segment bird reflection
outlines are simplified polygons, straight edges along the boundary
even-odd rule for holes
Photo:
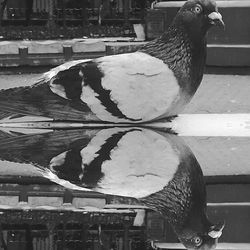
[[[128,127],[122,128],[114,127],[103,129],[69,130],[56,130],[44,134],[26,135],[21,133],[1,134],[0,155],[1,159],[15,162],[32,164],[39,169],[43,176],[68,188],[78,188],[82,190],[95,191],[102,193],[137,198],[138,202],[162,214],[169,221],[181,242],[189,249],[213,249],[222,233],[223,224],[213,225],[208,219],[206,213],[206,194],[203,174],[198,162],[193,154],[180,137],[172,134],[140,127]]]

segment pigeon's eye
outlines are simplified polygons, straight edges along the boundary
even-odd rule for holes
[[[202,238],[201,238],[197,236],[197,238],[196,236],[193,240],[196,246],[200,246],[202,243]]]
[[[196,5],[194,8],[194,12],[198,14],[202,12],[202,7],[200,5]]]

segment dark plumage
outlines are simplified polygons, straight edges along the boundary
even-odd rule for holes
[[[202,79],[206,56],[206,32],[213,24],[223,24],[222,19],[213,0],[190,0],[185,3],[176,16],[169,28],[161,37],[150,42],[137,52],[103,57],[95,59],[74,61],[66,63],[46,73],[42,78],[40,82],[31,87],[27,87],[0,91],[0,118],[13,115],[31,115],[44,116],[56,119],[107,122],[116,123],[120,122],[133,123],[146,122],[178,114],[183,107],[191,98],[199,86]]]
[[[215,246],[223,228],[223,224],[213,225],[208,219],[206,213],[206,191],[202,171],[196,159],[192,153],[179,137],[169,134],[141,128],[112,128],[100,130],[56,131],[38,135],[26,135],[15,133],[8,135],[1,134],[0,151],[0,159],[16,162],[32,164],[39,169],[43,176],[63,186],[84,191],[94,191],[114,195],[136,198],[138,203],[146,206],[160,213],[166,218],[173,228],[181,242],[189,249],[211,249]]]

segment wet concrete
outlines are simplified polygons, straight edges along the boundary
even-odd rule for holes
[[[229,114],[238,113],[250,113],[250,100],[249,96],[250,90],[250,75],[245,75],[241,76],[237,75],[218,75],[208,74],[204,76],[203,82],[189,105],[188,104],[183,113],[188,114],[198,114],[225,113]],[[249,150],[250,146],[250,142],[249,138],[239,137],[185,137],[184,140],[191,149],[198,160],[203,170],[205,175],[250,175],[250,168],[249,164],[250,160]],[[19,86],[32,85],[42,74],[22,74],[20,75],[1,75],[0,82],[1,89]],[[14,174],[16,170],[6,165],[3,169],[1,166],[0,174]],[[29,175],[30,173],[39,175],[36,171],[32,171],[32,166],[28,165],[22,169],[23,175]]]

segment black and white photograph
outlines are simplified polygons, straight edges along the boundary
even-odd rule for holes
[[[0,250],[229,250],[250,250],[250,0],[35,0],[0,0]]]

